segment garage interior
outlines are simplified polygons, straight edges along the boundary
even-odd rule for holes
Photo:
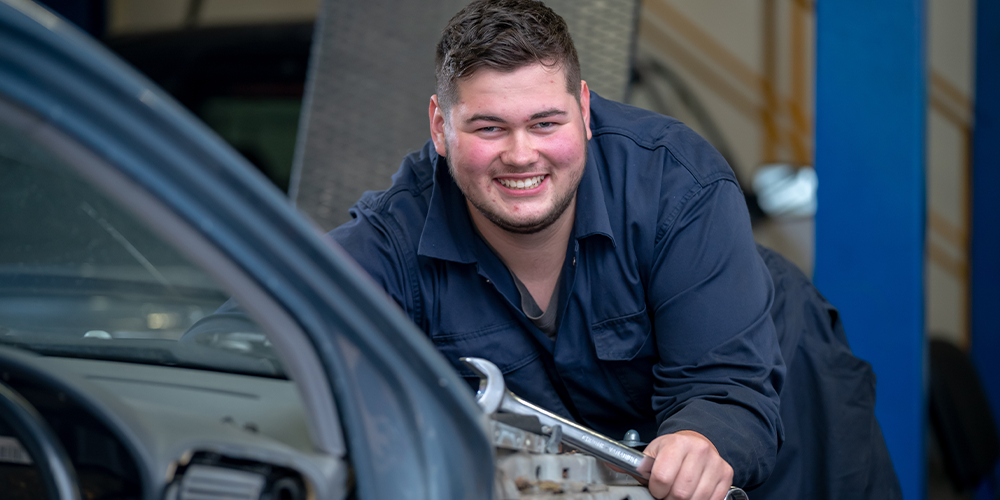
[[[1000,88],[1000,5],[969,0],[899,0],[884,2],[797,0],[601,0],[587,1],[553,0],[547,3],[567,19],[580,51],[584,78],[601,95],[680,118],[723,153],[744,186],[758,242],[781,252],[816,280],[817,287],[841,312],[854,353],[872,364],[878,378],[878,414],[906,499],[987,498],[991,489],[985,476],[973,487],[955,484],[952,469],[929,410],[935,389],[934,344],[951,345],[973,362],[994,415],[1000,415],[1000,328],[989,314],[1000,301],[1000,207],[990,188],[1000,186],[1000,102],[992,89]],[[426,99],[433,91],[432,44],[440,27],[464,2],[293,0],[51,0],[44,3],[103,42],[171,94],[248,159],[324,231],[347,221],[347,209],[365,190],[386,188],[402,156],[426,141]],[[337,123],[333,137],[309,134],[316,122]]]

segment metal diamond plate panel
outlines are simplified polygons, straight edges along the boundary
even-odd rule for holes
[[[618,101],[625,101],[630,73],[638,10],[638,0],[546,0],[546,4],[566,20],[579,55],[583,80],[587,81],[589,87],[603,97]]]
[[[387,188],[404,155],[420,148],[429,137],[427,107],[434,90],[434,48],[446,23],[469,0],[439,0],[432,2],[417,0],[324,0],[318,21],[290,191],[298,207],[326,231],[349,220],[348,208],[366,191]],[[592,89],[609,98],[620,100],[625,96],[634,34],[636,0],[552,0],[546,3],[566,19],[580,55],[583,75]]]

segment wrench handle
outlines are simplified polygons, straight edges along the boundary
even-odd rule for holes
[[[604,461],[644,478],[648,478],[652,469],[653,458],[578,424],[530,403],[508,391],[500,404],[500,410],[506,412],[537,417],[542,425],[552,427],[558,425],[562,427],[562,440],[573,447],[591,454]]]
[[[587,452],[608,463],[628,472],[649,479],[654,459],[632,448],[546,410],[522,399],[507,390],[498,408],[505,412],[537,417],[542,426],[554,427],[557,425],[562,427],[562,440],[577,449]],[[724,500],[748,500],[746,493],[738,487],[731,487]]]

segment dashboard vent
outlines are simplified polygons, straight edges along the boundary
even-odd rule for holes
[[[265,477],[254,473],[233,469],[203,465],[190,465],[184,472],[177,500],[215,500],[219,499],[236,500],[258,500],[265,483]]]

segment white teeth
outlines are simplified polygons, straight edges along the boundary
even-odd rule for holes
[[[499,179],[499,182],[509,189],[517,189],[521,190],[526,189],[532,189],[539,186],[545,176],[543,175],[521,180],[517,180]]]

